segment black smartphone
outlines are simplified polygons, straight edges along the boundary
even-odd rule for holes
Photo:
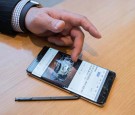
[[[27,71],[29,75],[37,78],[43,81],[45,81],[76,95],[79,96],[84,99],[96,104],[97,105],[102,106],[104,105],[106,101],[111,88],[116,75],[115,72],[109,70],[96,65],[86,61],[78,59],[77,62],[73,62],[71,59],[70,55],[64,53],[55,49],[47,47],[44,47],[40,52],[33,62],[30,65],[27,69]]]

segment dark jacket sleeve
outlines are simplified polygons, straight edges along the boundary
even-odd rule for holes
[[[11,23],[12,13],[15,7],[20,0],[0,0],[0,32],[6,34],[12,34],[16,33],[13,29],[11,25]]]

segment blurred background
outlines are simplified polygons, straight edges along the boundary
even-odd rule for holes
[[[63,0],[35,0],[40,3],[44,6],[50,7],[60,3],[61,2],[65,1]]]

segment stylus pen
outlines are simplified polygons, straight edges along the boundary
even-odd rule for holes
[[[46,101],[59,100],[75,100],[79,99],[79,96],[55,96],[53,97],[21,97],[15,98],[15,101]]]

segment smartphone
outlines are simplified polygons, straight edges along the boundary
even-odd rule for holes
[[[85,60],[78,59],[76,63],[71,60],[71,56],[60,51],[52,48],[46,47],[44,47],[30,65],[27,69],[27,71],[28,75],[32,76],[46,82],[65,90],[75,95],[79,96],[84,99],[97,105],[102,106],[104,105],[106,101],[111,88],[114,81],[116,75],[115,72],[109,70],[96,65],[89,62],[83,61]]]

